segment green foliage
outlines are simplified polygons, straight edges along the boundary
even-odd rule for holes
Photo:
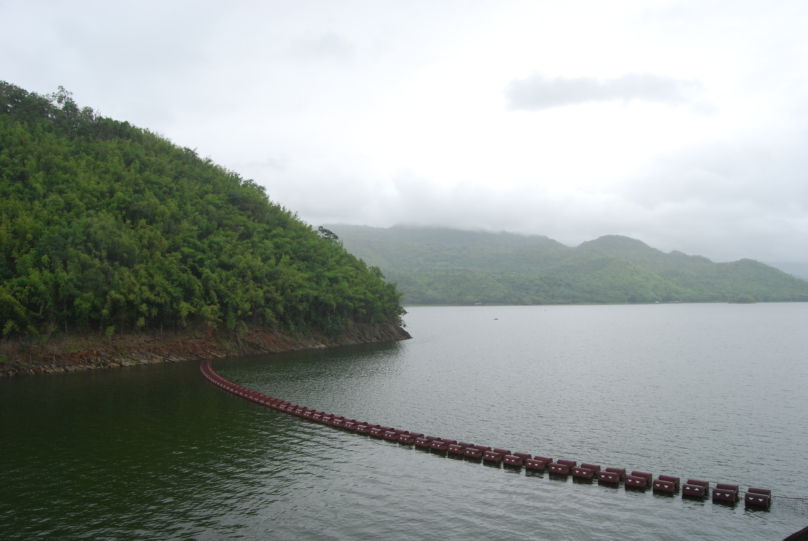
[[[269,201],[262,187],[148,131],[96,115],[90,108],[80,109],[62,87],[52,96],[40,96],[0,81],[0,325],[3,335],[35,333],[45,328],[93,328],[110,333],[145,328],[180,327],[196,321],[243,334],[248,324],[290,331],[320,330],[335,333],[354,323],[401,323],[400,294],[373,269],[345,251],[335,236],[323,238],[286,209]]]
[[[607,236],[570,248],[545,237],[426,228],[395,227],[387,229],[334,225],[329,227],[339,234],[346,248],[372,265],[380,267],[391,280],[396,281],[408,304],[471,304],[478,303],[527,304],[695,302],[729,301],[744,293],[765,301],[808,301],[808,283],[759,262],[748,260],[717,264],[704,257],[686,255],[680,252],[663,253],[637,240],[619,236]]]
[[[338,241],[339,237],[331,231],[321,226],[318,227],[318,232],[322,238],[331,241]]]

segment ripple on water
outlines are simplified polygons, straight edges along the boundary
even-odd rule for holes
[[[184,364],[0,381],[0,467],[0,529],[7,538],[110,539],[399,539],[441,536],[445,539],[780,539],[808,524],[805,507],[776,504],[768,513],[604,487],[458,460],[327,427],[263,408],[222,392],[202,379],[195,364]],[[238,383],[303,405],[392,426],[561,458],[772,488],[777,495],[808,495],[808,480],[791,472],[806,471],[808,432],[807,367],[804,359],[806,306],[796,305],[731,305],[576,307],[411,308],[407,324],[415,339],[404,343],[215,362],[218,371]],[[746,396],[758,392],[769,399],[750,408]]]

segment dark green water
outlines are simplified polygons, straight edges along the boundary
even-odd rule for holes
[[[741,505],[730,507],[583,484],[447,458],[319,425],[259,407],[220,391],[200,376],[196,362],[0,381],[0,539],[427,539],[780,539],[808,524],[808,507],[802,500],[777,498],[771,512],[747,511]],[[752,305],[412,308],[406,320],[414,339],[403,343],[218,361],[213,366],[232,381],[297,403],[372,422],[536,454],[722,482],[773,488],[775,495],[808,498],[808,304],[761,304]]]

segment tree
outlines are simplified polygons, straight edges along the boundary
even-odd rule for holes
[[[339,237],[331,231],[327,229],[322,226],[318,226],[318,230],[320,237],[325,239],[329,241],[338,241]]]

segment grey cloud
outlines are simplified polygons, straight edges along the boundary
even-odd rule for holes
[[[749,258],[765,261],[808,261],[804,247],[808,236],[808,222],[805,207],[792,201],[792,209],[785,211],[771,200],[757,199],[750,188],[733,198],[717,199],[711,193],[727,189],[720,175],[702,177],[700,183],[718,185],[670,200],[646,201],[628,186],[608,193],[584,192],[555,193],[536,187],[497,189],[472,182],[444,188],[411,173],[400,173],[386,182],[370,182],[354,178],[312,175],[304,177],[277,176],[268,188],[272,198],[298,211],[301,218],[313,224],[328,223],[362,224],[383,227],[400,224],[441,226],[473,230],[505,231],[544,235],[571,246],[608,234],[624,235],[641,240],[663,251],[678,250],[691,255],[702,255],[716,261],[728,261]]]
[[[658,158],[619,188],[626,198],[647,208],[653,208],[667,202],[677,204],[696,199],[711,204],[754,202],[756,205],[780,212],[799,211],[808,216],[808,186],[805,173],[808,168],[808,156],[799,150],[808,144],[808,132],[789,141],[775,139],[766,143],[728,141],[680,150]]]
[[[238,162],[233,165],[233,169],[248,177],[265,178],[275,173],[286,171],[289,167],[289,157],[284,153],[280,153],[275,156],[267,157],[261,160],[244,162]]]
[[[345,112],[362,111],[361,103],[407,81],[405,76],[428,65],[442,45],[460,35],[457,18],[466,17],[463,27],[472,28],[483,12],[449,3],[428,4],[428,16],[406,4],[373,3],[373,12],[362,17],[336,3],[270,3],[258,9],[253,2],[162,3],[152,0],[122,8],[80,0],[70,3],[36,0],[0,1],[0,19],[16,22],[0,34],[0,45],[16,54],[0,56],[3,79],[35,92],[53,92],[60,83],[76,93],[77,102],[95,107],[110,115],[168,135],[173,140],[266,185],[271,197],[313,224],[341,222],[384,226],[406,223],[544,234],[570,245],[611,233],[628,235],[667,251],[676,249],[722,261],[747,257],[773,261],[808,260],[808,154],[808,133],[779,135],[786,141],[772,141],[773,131],[758,136],[767,146],[731,142],[669,155],[625,185],[609,187],[609,193],[581,192],[553,193],[538,187],[505,190],[471,182],[446,188],[410,172],[381,177],[347,158],[330,160],[332,144],[324,146]],[[644,101],[709,112],[701,83],[646,73],[632,73],[609,79],[547,77],[538,74],[514,81],[503,90],[510,109],[530,111],[586,103]],[[777,47],[749,53],[749,62],[756,62],[755,91],[777,91],[794,122],[805,126],[806,111],[801,66],[800,16],[777,34],[794,42],[783,56]],[[340,79],[324,65],[355,62],[357,67]],[[363,57],[381,42],[389,43],[384,59]],[[721,18],[712,17],[704,23],[706,33]],[[682,32],[692,31],[690,19],[681,24]],[[330,124],[318,123],[323,111]],[[693,17],[703,18],[700,6]]]
[[[315,59],[331,58],[334,59],[350,59],[354,54],[354,48],[352,44],[343,38],[332,32],[329,32],[315,36],[299,39],[287,49],[287,53],[291,56],[296,58]]]
[[[630,73],[611,79],[598,79],[589,77],[567,78],[548,78],[538,72],[524,79],[517,79],[508,84],[504,90],[510,110],[524,110],[533,111],[594,102],[622,101],[627,102],[634,100],[679,105],[690,104],[696,112],[712,112],[712,107],[708,104],[698,100],[698,96],[703,90],[703,85],[697,81],[688,81],[646,73]]]

